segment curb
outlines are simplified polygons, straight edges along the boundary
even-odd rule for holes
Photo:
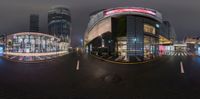
[[[126,63],[113,61],[104,59],[91,54],[90,53],[91,56],[96,58],[100,60],[104,60],[103,61],[115,64],[119,64],[128,65],[139,64],[143,64],[151,62],[157,60],[157,58],[147,61],[141,62],[134,62]]]

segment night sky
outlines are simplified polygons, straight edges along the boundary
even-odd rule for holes
[[[72,46],[76,46],[80,44],[80,38],[82,38],[88,23],[89,18],[89,14],[97,10],[106,8],[117,7],[129,6],[144,7],[155,9],[162,13],[164,19],[170,21],[173,26],[174,26],[177,36],[177,40],[182,40],[185,36],[189,35],[194,36],[200,36],[200,1],[198,0],[1,0],[0,3],[0,33],[11,33],[27,31],[29,30],[29,15],[33,13],[34,14],[35,13],[40,15],[40,32],[47,32],[47,12],[52,6],[59,5],[63,5],[69,7],[71,11],[72,17]]]

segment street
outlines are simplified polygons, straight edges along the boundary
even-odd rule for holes
[[[41,99],[45,98],[58,99],[92,99],[96,98],[103,99],[200,99],[200,78],[200,57],[196,56],[182,54],[178,55],[167,55],[153,61],[144,64],[130,65],[115,64],[102,61],[91,56],[85,54],[75,53],[69,53],[71,54],[47,62],[35,64],[27,64],[12,62],[7,60],[3,58],[0,58],[0,99],[6,99],[10,98],[19,99]]]

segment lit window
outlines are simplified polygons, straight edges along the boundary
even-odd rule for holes
[[[155,34],[156,32],[155,27],[151,25],[147,24],[144,24],[144,32],[149,33]]]

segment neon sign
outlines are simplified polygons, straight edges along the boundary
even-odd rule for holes
[[[156,16],[156,13],[153,11],[139,8],[118,8],[120,9],[115,9],[110,11],[106,11],[104,12],[105,16],[116,14],[126,12],[136,12],[140,13],[149,14],[155,16]]]

